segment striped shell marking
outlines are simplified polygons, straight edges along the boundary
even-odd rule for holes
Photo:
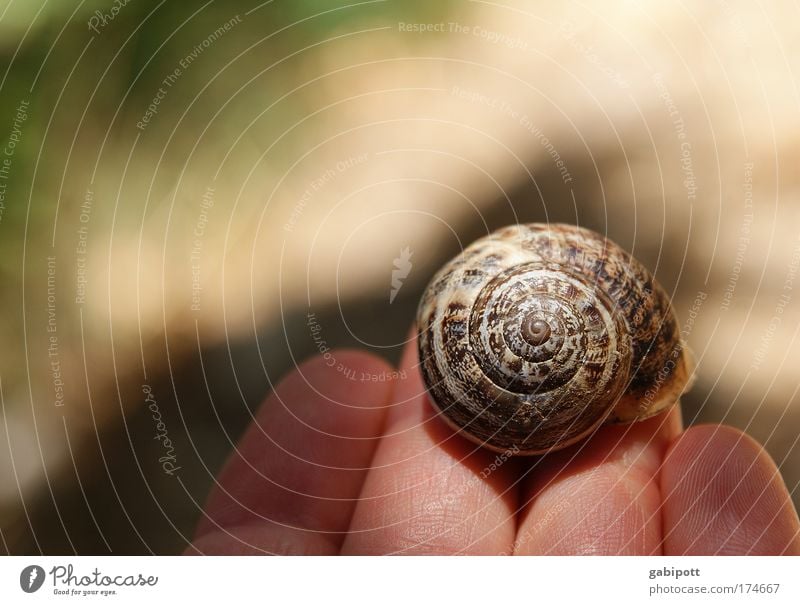
[[[532,224],[506,227],[473,243],[435,275],[418,306],[419,348],[423,378],[440,415],[455,429],[476,442],[496,450],[533,455],[563,448],[585,437],[605,422],[628,422],[653,415],[675,403],[691,378],[691,356],[682,344],[668,297],[645,268],[617,245],[591,231],[573,226]]]

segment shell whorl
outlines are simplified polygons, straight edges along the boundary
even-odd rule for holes
[[[448,423],[471,439],[496,450],[533,454],[559,449],[580,440],[606,421],[626,422],[653,415],[676,401],[689,380],[691,360],[680,342],[677,324],[666,294],[642,265],[613,242],[589,230],[568,225],[531,224],[506,227],[473,243],[435,275],[422,298],[418,311],[419,349],[423,377],[436,407]]]

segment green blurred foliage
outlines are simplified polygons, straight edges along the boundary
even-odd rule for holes
[[[17,106],[22,98],[31,102],[23,138],[14,156],[14,172],[0,224],[0,275],[7,286],[2,297],[15,296],[22,268],[22,242],[26,236],[29,249],[47,244],[57,203],[68,204],[70,200],[59,200],[65,178],[78,176],[78,171],[90,167],[117,111],[117,124],[128,111],[139,113],[147,106],[163,77],[174,69],[178,60],[231,17],[253,11],[242,25],[205,57],[202,67],[191,71],[180,83],[187,95],[196,95],[209,81],[209,74],[225,69],[218,82],[238,87],[266,67],[309,46],[345,32],[394,24],[399,20],[443,20],[457,1],[395,0],[350,3],[325,0],[226,1],[130,0],[97,36],[86,25],[95,11],[110,12],[113,0],[9,0],[0,6],[0,52],[3,78],[0,82],[0,141],[8,139]],[[265,105],[283,94],[303,75],[295,73],[293,61],[289,60],[261,76]],[[307,114],[311,107],[317,108],[311,89],[278,106],[269,116],[277,126]],[[212,112],[218,108],[212,94],[199,98],[196,110]],[[112,131],[103,153],[112,156],[121,136]]]

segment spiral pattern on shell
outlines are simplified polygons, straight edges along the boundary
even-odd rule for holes
[[[535,454],[562,448],[583,438],[604,422],[626,422],[651,416],[675,402],[691,376],[691,358],[681,343],[676,320],[667,296],[646,269],[616,244],[589,230],[568,225],[531,224],[507,227],[473,243],[438,272],[423,295],[418,311],[419,347],[422,373],[434,404],[448,423],[473,440],[496,450]]]

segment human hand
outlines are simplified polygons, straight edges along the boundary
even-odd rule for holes
[[[683,431],[679,407],[657,417],[627,426],[605,426],[589,439],[560,452],[533,458],[505,457],[478,447],[447,428],[427,401],[418,366],[415,340],[406,347],[398,377],[387,381],[373,380],[399,373],[378,358],[362,352],[336,351],[313,359],[294,370],[265,402],[216,482],[188,554],[592,554],[619,555],[800,554],[800,522],[775,464],[759,444],[736,429],[723,426],[699,426]]]

